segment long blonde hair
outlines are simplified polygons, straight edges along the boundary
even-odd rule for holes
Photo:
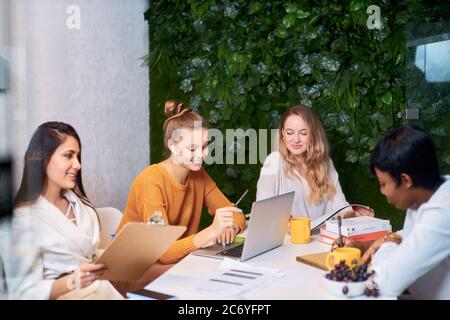
[[[280,120],[279,131],[279,151],[285,162],[285,174],[288,176],[294,176],[299,178],[294,172],[295,168],[300,175],[300,160],[291,153],[287,148],[283,138],[285,124],[288,117],[292,115],[296,115],[301,117],[305,121],[309,128],[309,146],[306,152],[305,162],[307,170],[303,173],[303,177],[308,182],[309,190],[308,198],[311,203],[316,204],[320,203],[325,199],[330,199],[336,194],[336,187],[329,175],[331,162],[329,154],[329,146],[325,131],[318,117],[311,108],[301,105],[296,105],[285,111]]]

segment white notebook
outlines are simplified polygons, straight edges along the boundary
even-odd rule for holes
[[[364,234],[382,231],[386,230],[391,231],[391,226],[389,220],[385,220],[368,216],[361,216],[352,218],[342,219],[341,232],[342,236],[351,236]],[[337,234],[339,233],[337,220],[328,220],[326,223],[326,230],[333,232]]]

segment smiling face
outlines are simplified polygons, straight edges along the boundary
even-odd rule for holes
[[[199,171],[202,167],[203,161],[208,153],[208,132],[206,128],[197,128],[193,129],[178,129],[174,138],[169,140],[168,143],[169,151],[172,147],[175,150],[176,154],[172,153],[171,157],[174,159],[174,162],[191,171]]]
[[[401,183],[397,186],[397,181],[388,173],[382,171],[375,167],[375,173],[379,182],[380,186],[380,191],[386,198],[389,203],[395,205],[398,209],[405,210],[414,207],[415,199],[412,181],[410,176],[406,174],[401,174]]]
[[[310,128],[301,116],[295,115],[290,115],[286,120],[282,132],[283,140],[287,148],[293,155],[297,156],[301,155],[305,153],[310,143]]]
[[[81,168],[81,164],[79,159],[80,151],[80,147],[76,139],[71,136],[66,136],[65,140],[55,151],[51,157],[47,166],[46,172],[47,174],[47,184],[63,189],[72,189],[76,186],[77,176]]]

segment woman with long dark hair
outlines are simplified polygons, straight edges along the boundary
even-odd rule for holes
[[[94,292],[102,292],[98,298],[120,297],[108,281],[96,281],[104,271],[103,265],[93,263],[100,239],[100,224],[95,210],[85,193],[82,182],[81,167],[81,143],[78,135],[72,126],[61,122],[46,122],[38,127],[31,139],[25,155],[23,177],[14,202],[14,218],[16,229],[24,228],[29,230],[40,253],[29,276],[29,285],[21,288],[15,288],[12,280],[12,290],[21,291],[22,296],[41,299],[74,298],[82,298],[86,295],[95,296]]]

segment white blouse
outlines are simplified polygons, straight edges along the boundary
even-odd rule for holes
[[[70,189],[64,195],[69,202],[75,216],[76,224],[67,217],[55,206],[41,196],[31,205],[19,208],[14,211],[13,231],[22,238],[19,242],[21,249],[35,260],[30,263],[32,267],[25,280],[12,277],[8,277],[8,270],[6,270],[8,282],[8,290],[11,298],[49,299],[54,280],[65,274],[74,271],[80,264],[91,263],[97,250],[100,240],[100,228],[97,216],[94,210],[83,203]],[[10,274],[14,274],[14,270],[9,270]],[[36,255],[30,255],[33,251]]]
[[[330,214],[344,207],[349,205],[343,193],[338,179],[338,175],[331,161],[329,173],[331,179],[335,185],[336,191],[335,196],[328,200],[326,199],[317,204],[310,203],[308,199],[309,189],[307,181],[297,173],[297,177],[286,176],[284,172],[284,160],[279,152],[275,151],[268,155],[261,170],[260,176],[257,185],[257,190],[256,197],[258,201],[289,192],[295,191],[295,195],[291,212],[294,217],[308,217],[312,220],[316,219],[324,215]],[[352,210],[350,208],[342,212]]]
[[[405,289],[409,289],[414,298],[423,299],[450,299],[450,176],[445,176],[446,180],[425,204],[424,202],[417,210],[408,209],[404,224],[404,229],[399,232],[403,238],[400,245],[390,242],[383,243],[375,254],[372,261],[372,266],[376,273],[374,280],[378,284],[381,294],[396,296],[400,295]]]

